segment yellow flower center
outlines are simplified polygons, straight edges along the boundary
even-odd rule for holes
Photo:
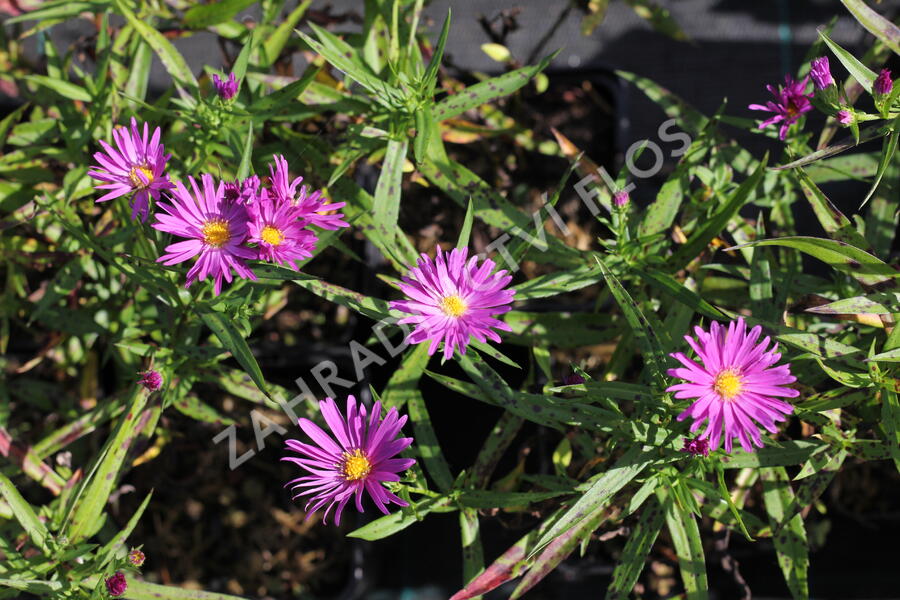
[[[262,230],[260,234],[260,238],[269,245],[276,246],[280,245],[284,240],[285,236],[279,229],[271,225],[267,225]]]
[[[344,453],[342,468],[345,480],[354,481],[365,478],[371,470],[371,463],[361,449],[357,449]]]
[[[438,305],[442,312],[448,316],[458,318],[466,313],[468,306],[458,295],[452,295],[442,298]]]
[[[228,222],[221,219],[214,219],[206,222],[202,229],[202,235],[206,244],[215,247],[220,247],[227,243],[231,236]]]
[[[129,177],[132,184],[137,188],[143,188],[149,186],[153,181],[153,171],[146,165],[132,166]],[[144,175],[148,182],[145,184],[138,175],[139,172]]]
[[[719,394],[721,398],[727,401],[731,400],[741,392],[743,388],[743,384],[741,376],[734,369],[725,369],[716,376],[714,383],[714,390]]]

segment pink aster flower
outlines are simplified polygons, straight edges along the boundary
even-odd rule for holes
[[[160,143],[161,129],[157,126],[148,140],[149,128],[147,123],[143,123],[143,135],[140,134],[136,119],[132,117],[130,130],[123,126],[113,129],[113,139],[116,149],[101,139],[99,143],[105,152],[95,152],[94,157],[99,166],[94,165],[88,173],[91,177],[105,183],[94,186],[98,189],[111,190],[95,201],[99,203],[133,193],[131,201],[132,219],[140,218],[145,221],[149,211],[149,199],[158,200],[160,192],[173,187],[164,171],[171,154],[164,154],[164,147]]]
[[[667,371],[669,375],[682,379],[686,382],[670,386],[666,391],[674,391],[676,399],[697,398],[695,402],[676,418],[680,421],[692,416],[691,432],[695,432],[705,420],[709,425],[697,439],[709,440],[711,449],[716,450],[719,446],[724,424],[726,452],[731,452],[733,439],[737,437],[745,451],[750,452],[763,445],[756,423],[760,424],[772,433],[778,432],[774,422],[784,420],[793,410],[792,405],[780,399],[797,397],[799,392],[786,386],[797,380],[790,372],[790,364],[774,366],[782,356],[777,351],[777,343],[769,350],[770,337],[757,341],[763,329],[759,326],[753,327],[748,333],[743,317],[725,326],[712,322],[709,333],[697,326],[695,332],[699,341],[689,336],[684,337],[703,363],[698,364],[680,352],[671,354],[684,366]]]
[[[318,239],[315,233],[305,228],[302,208],[270,195],[264,189],[259,198],[247,207],[249,216],[249,242],[257,243],[258,259],[283,264],[295,270],[299,269],[296,262],[311,257]]]
[[[407,342],[417,344],[430,339],[429,355],[434,354],[440,342],[444,342],[444,358],[449,359],[457,347],[464,355],[471,335],[482,343],[488,338],[499,343],[500,337],[493,329],[511,331],[511,326],[493,317],[510,311],[515,291],[506,287],[513,277],[504,270],[491,274],[496,264],[488,258],[479,267],[477,255],[467,259],[468,249],[454,249],[447,255],[438,247],[435,260],[423,253],[417,263],[402,280],[400,289],[409,299],[391,302],[389,307],[412,315],[399,320],[400,324],[414,323],[418,327],[407,336]]]
[[[215,279],[214,288],[215,296],[221,292],[222,280],[232,281],[232,269],[241,277],[255,280],[256,277],[243,260],[256,258],[256,252],[242,245],[248,232],[246,207],[241,204],[225,202],[223,183],[215,184],[211,175],[205,174],[201,176],[202,192],[193,177],[189,177],[193,195],[180,181],[176,184],[170,205],[161,201],[157,204],[164,212],[156,212],[157,222],[152,225],[155,229],[188,239],[167,246],[166,253],[157,260],[167,265],[180,263],[198,255],[198,260],[187,273],[186,288],[198,279],[205,280],[208,275]]]
[[[149,370],[138,374],[142,376],[137,383],[143,386],[149,391],[153,392],[161,389],[163,383],[163,379],[160,373],[154,370]]]
[[[830,71],[829,61],[827,56],[823,56],[812,60],[811,65],[810,74],[817,90],[824,90],[833,85],[834,81]]]
[[[303,178],[290,179],[287,162],[282,155],[275,155],[275,167],[270,165],[271,194],[280,199],[298,207],[301,211],[300,215],[310,224],[328,230],[335,230],[350,225],[343,220],[343,214],[330,212],[345,206],[344,202],[328,203],[319,190],[309,193],[307,186],[300,186]]]
[[[105,584],[109,594],[114,597],[123,595],[127,589],[127,580],[125,576],[121,571],[117,571],[115,574],[105,579]]]
[[[219,96],[223,100],[227,101],[232,99],[237,94],[239,87],[239,83],[236,78],[234,72],[231,72],[227,80],[220,79],[217,74],[213,74],[213,82]]]
[[[306,418],[299,418],[298,425],[314,441],[314,446],[291,439],[286,441],[287,449],[300,454],[303,458],[288,456],[281,459],[297,464],[311,474],[291,480],[287,485],[297,492],[293,498],[311,496],[305,507],[308,518],[318,509],[326,506],[323,523],[336,503],[335,522],[339,526],[343,508],[354,497],[357,510],[363,512],[362,495],[365,490],[381,512],[387,514],[387,505],[392,503],[404,507],[409,504],[382,486],[383,482],[399,482],[399,474],[415,463],[415,459],[393,458],[412,443],[413,438],[396,438],[408,417],[398,415],[396,408],[391,408],[381,420],[381,403],[376,402],[368,419],[366,408],[351,395],[346,402],[346,420],[332,399],[328,397],[318,405],[334,438]]]
[[[767,88],[775,97],[775,101],[767,101],[765,105],[755,104],[748,105],[750,110],[759,110],[776,113],[774,116],[764,121],[759,125],[759,129],[763,129],[773,124],[781,122],[779,137],[782,141],[786,138],[788,127],[794,123],[805,113],[813,109],[810,100],[811,94],[804,93],[808,82],[808,76],[800,81],[794,81],[790,75],[785,75],[785,85],[776,90],[774,86],[768,84]]]

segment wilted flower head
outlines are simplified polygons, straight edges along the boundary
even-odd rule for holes
[[[109,594],[114,597],[123,595],[127,589],[127,581],[125,576],[121,571],[117,571],[115,574],[105,579],[105,584]]]
[[[111,190],[95,201],[99,203],[133,193],[131,201],[132,219],[146,220],[149,212],[149,199],[158,200],[160,192],[172,188],[165,170],[166,164],[171,155],[164,153],[164,147],[160,143],[161,130],[157,126],[150,137],[148,123],[143,123],[143,135],[140,134],[137,121],[132,117],[130,130],[125,127],[118,127],[112,132],[115,149],[103,140],[98,141],[104,151],[95,153],[94,158],[100,166],[93,165],[88,173],[92,178],[106,183],[94,186],[98,189]]]
[[[784,420],[793,410],[792,405],[778,398],[792,398],[798,396],[799,392],[786,386],[797,380],[790,372],[790,364],[774,366],[781,357],[776,344],[768,350],[771,340],[767,337],[756,343],[763,329],[759,326],[753,327],[748,333],[743,317],[725,327],[716,322],[712,322],[709,333],[697,326],[694,330],[699,342],[688,335],[684,337],[703,363],[698,364],[680,352],[671,354],[684,366],[667,371],[669,375],[686,381],[669,387],[666,391],[674,391],[677,399],[696,398],[692,405],[676,418],[680,421],[690,417],[695,419],[690,429],[693,433],[707,420],[708,426],[698,439],[709,440],[712,451],[719,447],[724,426],[726,452],[731,452],[733,439],[737,437],[745,451],[750,452],[763,445],[756,423],[760,424],[772,433],[778,432],[774,422]]]
[[[141,385],[151,392],[157,391],[162,388],[163,380],[161,374],[153,369],[140,373],[141,377],[138,382]]]
[[[567,375],[563,378],[563,383],[566,385],[573,385],[585,383],[585,379],[581,375],[576,373],[571,374]]]
[[[684,445],[681,451],[689,453],[696,456],[696,455],[709,456],[709,440],[706,439],[690,438],[685,437],[683,441]]]
[[[202,191],[192,176],[189,179],[193,194],[181,182],[177,183],[171,198],[172,204],[158,203],[162,211],[156,213],[157,222],[152,227],[188,239],[167,246],[166,253],[157,260],[167,265],[180,263],[198,255],[198,260],[187,274],[186,288],[197,279],[204,280],[208,275],[213,276],[215,296],[221,292],[222,280],[232,281],[232,269],[241,277],[255,280],[256,276],[245,264],[243,260],[257,258],[254,251],[242,245],[248,233],[246,208],[242,204],[225,201],[223,183],[216,185],[211,175],[201,175]]]
[[[248,206],[249,222],[249,242],[257,243],[258,259],[276,263],[281,263],[297,271],[296,262],[311,257],[318,238],[314,232],[305,228],[306,224],[301,207],[292,205],[287,201],[271,196],[264,189],[258,200]]]
[[[830,71],[828,56],[823,56],[813,60],[811,63],[810,75],[814,82],[815,88],[819,90],[823,90],[835,84]]]
[[[853,120],[854,120],[853,113],[847,110],[841,110],[837,112],[836,118],[838,122],[842,125],[846,126],[852,124]]]
[[[335,523],[339,525],[343,508],[354,497],[357,510],[363,512],[362,495],[365,490],[381,512],[387,515],[390,502],[404,507],[409,505],[383,486],[382,482],[399,481],[399,474],[414,464],[414,459],[392,458],[412,444],[413,438],[396,438],[408,418],[399,416],[396,408],[391,408],[382,421],[380,402],[376,402],[367,420],[366,406],[357,403],[351,394],[346,402],[346,420],[332,399],[328,398],[318,404],[334,439],[306,417],[298,420],[299,427],[314,441],[313,445],[291,439],[286,441],[287,448],[303,456],[303,458],[289,456],[281,459],[297,464],[311,474],[292,480],[287,484],[294,491],[299,490],[293,498],[312,495],[305,507],[309,517],[320,508],[326,507],[323,523],[327,518],[329,512],[336,503]]]
[[[779,138],[785,140],[789,126],[794,123],[805,113],[813,109],[810,100],[810,95],[805,93],[808,81],[808,77],[800,81],[794,81],[790,75],[785,75],[785,86],[778,89],[771,85],[766,87],[775,97],[774,101],[767,101],[765,105],[755,104],[748,105],[750,110],[759,110],[776,113],[774,116],[764,121],[759,125],[759,129],[763,129],[773,124],[781,122]]]
[[[444,342],[444,358],[449,359],[457,347],[463,355],[472,335],[481,343],[488,338],[499,343],[500,337],[493,329],[511,331],[511,326],[493,317],[510,311],[515,291],[506,287],[513,277],[504,270],[491,274],[496,264],[488,258],[479,267],[476,255],[467,260],[468,249],[454,249],[447,255],[438,247],[435,260],[423,253],[417,263],[402,280],[400,289],[409,299],[390,302],[390,308],[412,315],[399,320],[400,324],[413,323],[416,327],[407,338],[407,342],[417,344],[430,339],[429,355],[434,354],[440,343]]]
[[[628,192],[624,190],[621,190],[614,193],[613,200],[616,207],[621,208],[627,206],[630,201],[630,197]]]
[[[260,181],[257,175],[252,175],[243,180],[224,183],[224,199],[228,202],[234,202],[246,204],[251,204],[256,198],[260,191]]]
[[[144,553],[138,549],[132,549],[128,555],[128,562],[132,565],[136,567],[141,567],[144,563],[146,558]]]
[[[299,214],[308,224],[329,230],[335,230],[342,227],[349,227],[348,223],[344,221],[342,213],[323,214],[345,206],[344,202],[332,203],[327,203],[320,191],[309,192],[306,186],[299,186],[303,180],[301,176],[291,180],[286,159],[281,155],[275,155],[275,167],[270,165],[270,175],[271,189],[269,193],[279,200],[284,201],[301,209]]]
[[[213,74],[213,82],[218,94],[220,98],[226,101],[231,100],[237,93],[240,85],[232,71],[227,80],[220,79],[217,74]]]
[[[879,95],[886,95],[891,93],[893,86],[893,82],[891,78],[891,73],[889,69],[882,69],[874,82],[873,88],[875,93]]]

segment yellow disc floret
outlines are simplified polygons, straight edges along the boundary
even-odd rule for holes
[[[341,469],[346,481],[356,481],[365,478],[371,470],[372,465],[364,453],[361,449],[355,449],[344,453]]]
[[[203,241],[208,245],[215,247],[220,247],[226,244],[230,239],[230,229],[227,221],[220,219],[215,219],[206,222],[202,229]]]
[[[727,369],[720,372],[716,377],[714,381],[714,390],[719,394],[721,398],[727,401],[731,400],[741,392],[743,388],[743,382],[740,374],[733,369]]]
[[[458,318],[466,313],[468,306],[458,295],[451,295],[441,299],[438,305],[442,312],[448,316]]]
[[[148,186],[152,183],[154,178],[152,170],[146,165],[136,165],[131,168],[129,178],[135,188],[143,188]],[[146,178],[147,182],[146,184],[142,181],[137,172],[139,172]]]
[[[284,241],[285,237],[281,230],[271,225],[266,225],[260,233],[260,239],[268,244],[272,246],[278,246]]]

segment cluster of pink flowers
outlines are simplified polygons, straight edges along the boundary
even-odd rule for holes
[[[297,262],[311,257],[318,238],[312,227],[332,230],[348,226],[341,213],[335,213],[344,203],[328,203],[321,193],[301,185],[302,177],[290,179],[288,163],[283,156],[276,156],[274,165],[270,166],[269,187],[264,186],[256,175],[240,182],[215,181],[212,175],[202,174],[199,183],[189,175],[187,187],[183,182],[170,183],[165,168],[170,155],[164,154],[159,126],[148,140],[148,125],[144,123],[141,137],[136,119],[132,118],[130,131],[122,126],[112,133],[116,149],[101,140],[104,151],[95,154],[96,165],[89,174],[103,183],[97,188],[112,190],[96,201],[101,202],[132,193],[132,218],[147,219],[151,198],[159,209],[153,228],[185,239],[168,246],[158,261],[168,265],[177,264],[196,257],[196,261],[187,274],[186,288],[197,280],[214,279],[214,294],[219,295],[224,281],[231,282],[234,274],[245,279],[257,279],[245,261],[258,260],[281,264],[297,270]],[[167,202],[159,201],[162,193]]]

